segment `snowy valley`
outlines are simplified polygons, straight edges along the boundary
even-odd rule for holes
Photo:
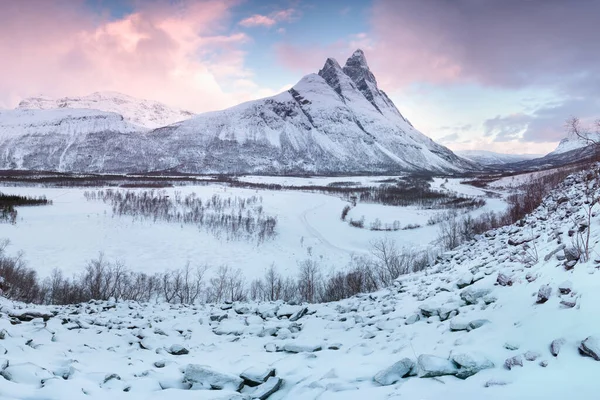
[[[599,165],[568,176],[542,200],[540,207],[514,224],[487,231],[453,250],[440,254],[431,266],[422,271],[400,276],[393,284],[372,293],[359,294],[343,300],[319,304],[273,301],[240,301],[187,305],[170,303],[107,300],[62,306],[38,306],[2,299],[0,306],[0,393],[6,399],[105,399],[157,399],[167,397],[212,399],[336,399],[389,398],[544,399],[568,397],[576,386],[578,399],[596,398],[600,353],[596,306],[600,300],[596,287],[598,271],[597,197],[600,184]],[[460,188],[460,183],[442,180],[432,183],[447,188]],[[35,221],[38,208],[22,215]],[[301,199],[306,210],[312,205]]]

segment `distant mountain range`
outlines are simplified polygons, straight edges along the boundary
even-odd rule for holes
[[[507,154],[481,150],[463,150],[454,152],[461,157],[481,165],[499,165],[513,163],[542,157],[544,155],[526,154]]]
[[[83,97],[68,97],[57,100],[41,97],[24,100],[16,110],[1,111],[0,116],[0,168],[35,169],[81,172],[131,172],[174,171],[192,173],[267,173],[278,174],[307,173],[320,174],[343,173],[383,173],[413,171],[428,171],[442,173],[457,173],[477,169],[475,164],[458,156],[419,132],[402,115],[387,95],[380,89],[362,51],[357,49],[342,68],[335,59],[328,59],[319,73],[306,75],[291,89],[275,96],[245,103],[225,110],[192,116],[189,112],[172,109],[159,103],[136,99],[117,93],[97,93]]]

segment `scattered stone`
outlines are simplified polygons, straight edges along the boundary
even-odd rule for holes
[[[226,313],[222,313],[224,314],[218,314],[212,315],[208,318],[210,318],[210,321],[216,322],[220,322],[229,317],[228,316]]]
[[[566,270],[572,270],[577,263],[577,261],[576,260],[572,260],[570,261],[566,261],[564,264],[565,271]]]
[[[552,292],[552,288],[548,285],[542,285],[539,290],[538,292],[537,299],[537,304],[542,304],[546,302],[547,302],[550,297]]]
[[[468,305],[477,304],[479,300],[485,296],[489,295],[491,293],[491,289],[487,288],[475,288],[471,286],[463,290],[460,295],[461,299]]]
[[[185,355],[189,353],[189,350],[182,346],[178,344],[174,344],[167,350],[170,354],[178,356],[181,355]]]
[[[420,319],[420,315],[418,314],[414,314],[405,319],[405,323],[406,325],[410,325],[415,323],[419,321]]]
[[[530,283],[536,280],[537,278],[538,277],[530,272],[529,271],[526,275],[526,280]]]
[[[426,318],[428,318],[438,314],[438,309],[427,305],[421,305],[419,308],[420,311],[422,315]]]
[[[453,331],[465,331],[469,329],[469,323],[467,322],[463,322],[452,320],[450,323],[450,330]]]
[[[166,365],[166,361],[164,360],[158,360],[160,361],[156,361],[152,364],[157,368],[164,368]]]
[[[278,308],[276,312],[276,316],[279,318],[286,317],[288,318],[300,310],[300,307],[287,304],[283,304]]]
[[[489,387],[496,386],[503,386],[508,384],[509,383],[505,381],[501,381],[493,379],[488,381],[487,381],[484,386],[487,388]]]
[[[580,345],[579,350],[580,354],[590,357],[597,361],[600,361],[600,337],[596,336],[590,336],[583,340]]]
[[[244,381],[245,384],[252,387],[257,386],[261,384],[266,382],[268,378],[275,376],[276,372],[274,368],[266,367],[262,367],[254,366],[256,367],[251,367],[245,370],[240,376]]]
[[[401,379],[409,376],[415,367],[415,363],[408,358],[404,358],[385,369],[379,372],[374,376],[373,380],[377,383],[383,386],[391,385],[401,380]]]
[[[283,351],[290,353],[301,353],[306,352],[310,353],[319,351],[323,350],[321,345],[306,345],[294,343],[286,343],[283,347]]]
[[[28,322],[38,318],[44,319],[42,320],[47,321],[54,316],[53,314],[36,311],[26,311],[21,313],[13,312],[14,313],[9,313],[9,317],[17,319],[22,322]]]
[[[105,378],[103,382],[103,384],[105,384],[110,381],[113,380],[121,380],[121,378],[118,374],[112,373],[114,374],[109,374],[105,376]]]
[[[183,383],[189,385],[192,390],[221,390],[225,389],[237,391],[241,390],[244,383],[243,379],[237,376],[218,372],[206,366],[194,364],[189,364],[185,367]]]
[[[447,375],[455,375],[458,373],[458,369],[454,363],[450,360],[443,358],[431,355],[423,354],[418,357],[419,376],[422,378],[435,377]]]
[[[67,365],[60,367],[56,368],[53,372],[53,376],[54,375],[61,378],[65,380],[68,380],[75,372],[75,370],[73,366],[69,365]]]
[[[499,273],[497,277],[497,283],[501,286],[512,286],[513,282],[513,278],[503,273]]]
[[[297,321],[308,313],[308,307],[303,307],[297,311],[289,317],[289,320],[293,322]]]
[[[459,312],[457,308],[453,307],[442,307],[438,309],[438,314],[441,321],[444,321],[453,318],[459,314]]]
[[[270,376],[266,382],[258,386],[252,390],[247,393],[254,399],[266,400],[270,396],[281,388],[283,381],[280,377]]]
[[[469,322],[469,327],[471,330],[480,328],[481,327],[486,324],[490,323],[490,321],[486,319],[479,319]]]
[[[551,354],[555,357],[557,357],[562,347],[566,342],[567,341],[563,338],[559,338],[552,341],[550,345],[550,350]]]
[[[538,353],[531,351],[527,351],[524,355],[525,360],[530,361],[534,361],[542,355]]]
[[[572,290],[572,282],[567,280],[559,285],[558,288],[560,294],[564,295],[568,295]]]
[[[451,355],[451,360],[460,367],[456,375],[459,379],[465,379],[485,369],[493,368],[495,364],[483,355],[478,353],[471,353],[467,354],[463,353],[464,354],[455,354]]]
[[[268,352],[276,352],[281,351],[275,343],[268,343],[264,345],[265,350]]]
[[[578,261],[580,258],[580,253],[578,249],[574,247],[565,247],[564,252],[565,257],[567,261]]]
[[[249,307],[244,305],[239,305],[239,304],[234,307],[234,309],[235,313],[241,315],[245,314],[249,314],[251,311]]]
[[[233,308],[233,304],[230,302],[225,302],[227,303],[223,304],[219,307],[220,309],[226,311],[224,310],[229,310]]]
[[[456,286],[460,289],[462,289],[470,285],[474,282],[474,278],[473,274],[469,273],[468,273],[464,275],[457,281]]]
[[[7,380],[19,384],[26,384],[40,386],[43,380],[51,378],[55,376],[47,370],[32,363],[24,363],[20,364],[8,365],[0,374],[2,376]]]
[[[504,367],[509,370],[517,366],[523,366],[523,360],[522,356],[518,355],[513,357],[512,357],[505,360]]]
[[[571,299],[569,300],[561,300],[560,303],[563,306],[567,308],[574,308],[576,305],[576,301],[575,299]]]
[[[544,368],[548,366],[548,361],[544,360],[542,362],[541,360],[539,364],[541,367],[545,367]]]
[[[328,350],[339,350],[342,346],[342,344],[340,343],[336,343],[332,344],[329,344],[327,347]]]

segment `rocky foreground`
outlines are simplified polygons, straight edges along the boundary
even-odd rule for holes
[[[126,302],[92,302],[79,305],[36,307],[0,299],[0,399],[162,399],[171,397],[179,399],[376,399],[398,398],[415,399],[597,399],[599,394],[600,354],[600,278],[598,254],[598,218],[593,207],[589,225],[586,211],[599,183],[597,170],[571,176],[543,202],[539,209],[520,223],[492,231],[443,256],[429,271],[400,278],[392,288],[334,303],[307,305],[276,303],[244,303],[188,306]],[[580,245],[590,228],[590,259],[586,261]]]

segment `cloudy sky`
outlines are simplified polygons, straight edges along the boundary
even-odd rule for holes
[[[422,132],[451,148],[539,154],[549,152],[565,134],[564,120],[573,114],[587,121],[600,116],[600,54],[597,50],[600,33],[600,0],[583,0],[224,0],[0,0],[0,108],[14,108],[22,98],[42,94],[57,97],[112,90],[199,112],[225,108],[241,102],[278,93],[296,83],[305,74],[318,71],[328,56],[343,62],[357,48],[363,49],[381,88],[387,92],[404,115]]]

